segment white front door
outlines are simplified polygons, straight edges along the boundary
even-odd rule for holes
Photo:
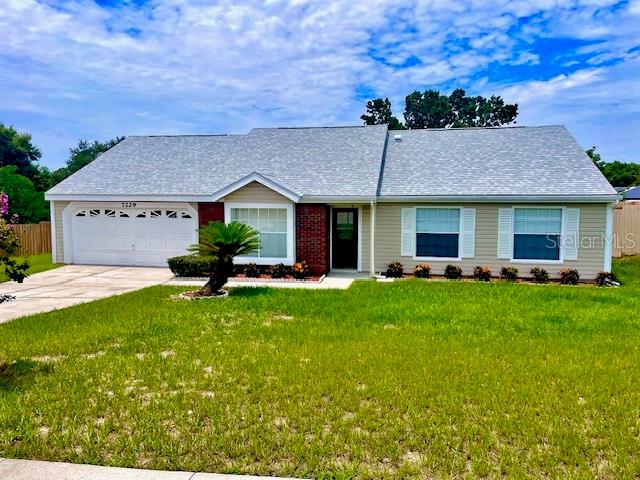
[[[178,204],[167,207],[146,206],[124,207],[119,204],[106,204],[72,204],[70,212],[71,248],[71,259],[64,259],[76,264],[128,265],[145,266],[167,266],[166,258],[185,254],[188,247],[197,241],[197,220],[194,210],[187,204]]]

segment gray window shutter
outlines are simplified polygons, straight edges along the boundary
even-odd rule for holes
[[[402,208],[401,218],[402,222],[401,229],[401,256],[413,256],[415,250],[414,246],[415,242],[415,210],[412,208]]]
[[[562,242],[563,256],[564,260],[578,260],[579,234],[579,226],[580,208],[567,208],[565,211],[565,219],[564,232]]]
[[[462,217],[461,241],[462,247],[461,253],[462,258],[473,258],[475,255],[475,239],[476,217],[476,208],[463,208],[461,213]]]
[[[497,258],[504,259],[511,259],[512,231],[512,208],[500,208],[498,214],[498,235]]]

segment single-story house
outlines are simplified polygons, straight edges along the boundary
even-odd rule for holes
[[[239,263],[275,264],[305,261],[316,274],[342,268],[373,273],[384,271],[389,262],[399,260],[409,272],[417,263],[428,262],[434,274],[441,274],[448,263],[458,265],[469,275],[475,265],[488,265],[496,275],[503,265],[514,265],[525,277],[533,266],[545,267],[553,277],[564,267],[576,268],[584,279],[593,279],[598,272],[611,270],[612,208],[618,195],[563,126],[444,129],[389,131],[385,125],[317,128],[258,128],[241,135],[130,136],[46,193],[51,209],[54,260],[63,263],[165,266],[167,257],[184,254],[187,247],[197,241],[197,227],[213,220],[245,222],[259,230],[261,246],[254,256],[235,259]]]

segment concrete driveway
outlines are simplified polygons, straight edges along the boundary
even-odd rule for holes
[[[0,324],[27,315],[49,311],[129,292],[150,286],[162,284],[174,277],[168,268],[125,267],[69,265],[30,276],[21,285],[14,282],[0,283],[0,294],[12,294],[17,300],[0,304]]]

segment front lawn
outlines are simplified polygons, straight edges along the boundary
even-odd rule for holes
[[[150,468],[281,475],[321,478],[475,478],[480,477],[635,478],[640,472],[640,259],[626,259],[615,266],[626,286],[616,289],[581,287],[408,281],[385,284],[361,281],[347,291],[236,289],[228,299],[170,301],[179,288],[157,287],[0,325],[0,456]]]
[[[26,257],[20,257],[16,259],[20,261],[25,260],[29,263],[29,268],[27,271],[28,275],[41,272],[55,268],[59,267],[61,265],[52,263],[52,255],[49,251],[49,253],[45,253]],[[8,281],[8,278],[5,273],[3,269],[0,269],[0,283],[3,282]]]

